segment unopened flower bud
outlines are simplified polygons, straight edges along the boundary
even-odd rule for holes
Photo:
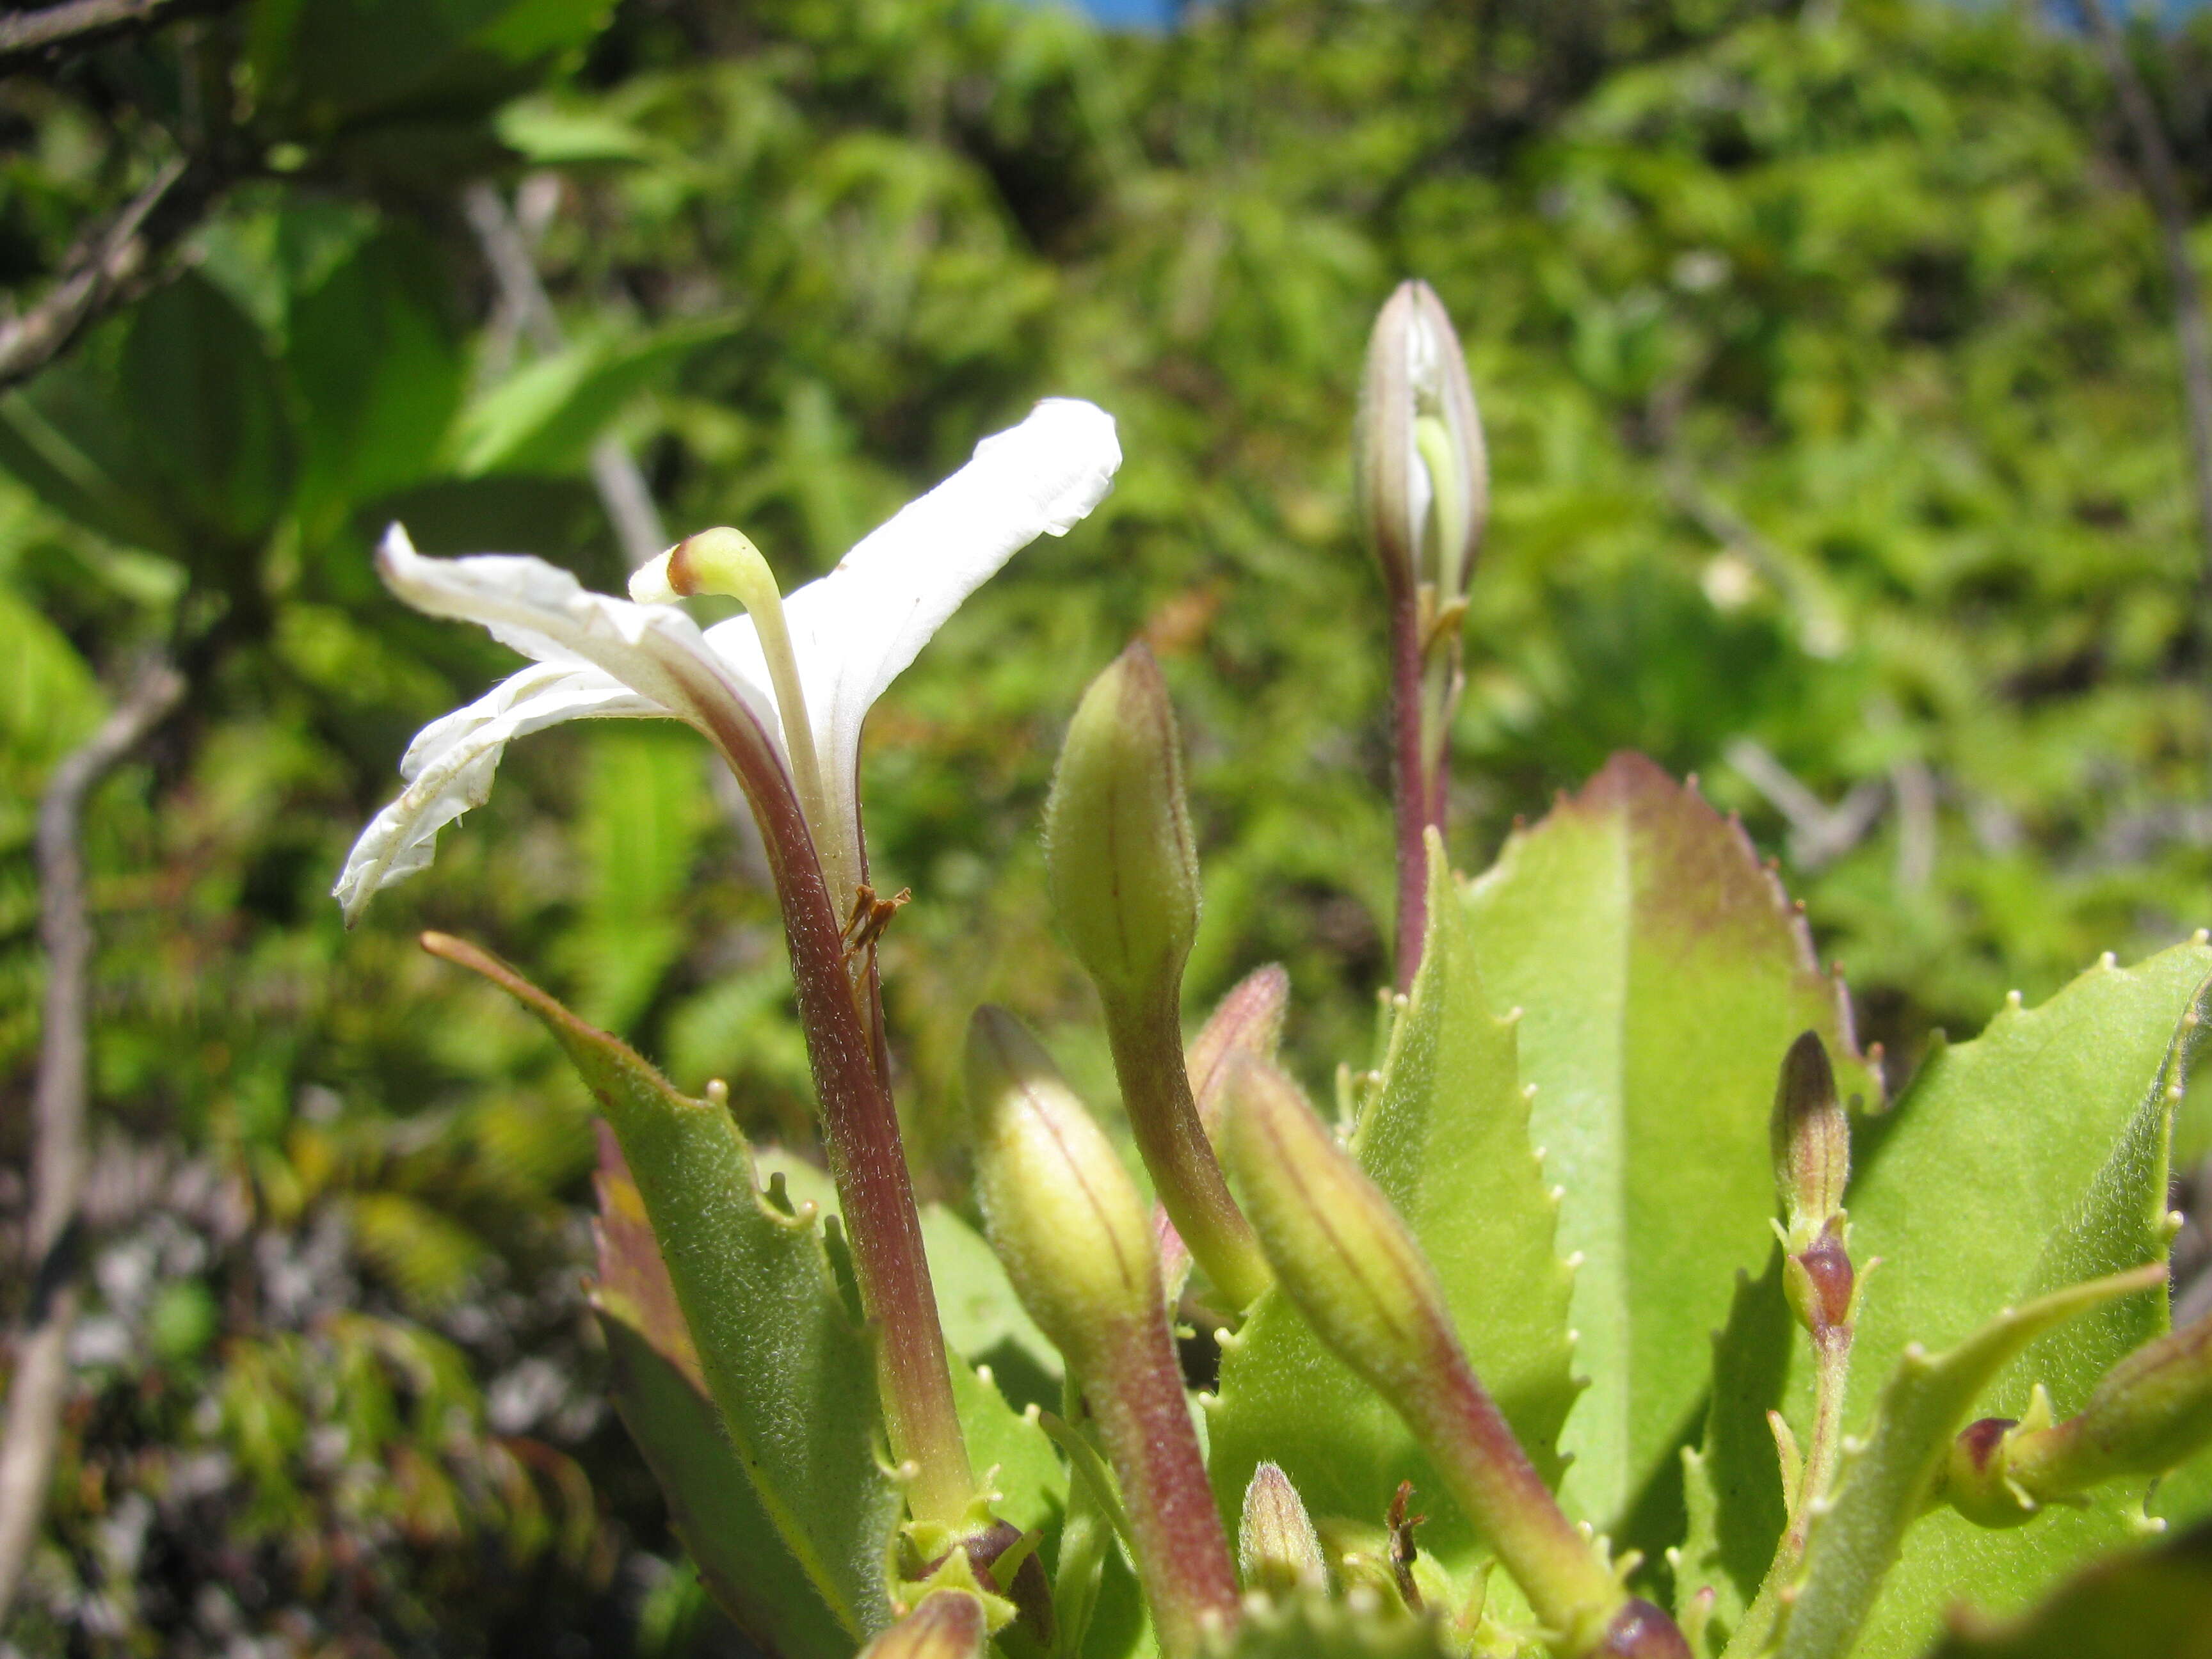
[[[2079,1413],[2051,1427],[2033,1427],[2026,1423],[2008,1437],[2003,1449],[2006,1474],[2021,1489],[2039,1502],[2065,1497],[2124,1474],[2158,1474],[2175,1467],[2212,1437],[2212,1312],[2185,1327],[2143,1346],[2120,1361],[2099,1382]]]
[[[966,1054],[967,1090],[972,1121],[976,1194],[992,1243],[1024,1305],[1049,1338],[1080,1366],[1119,1322],[1155,1314],[1161,1304],[1153,1242],[1146,1208],[1109,1142],[1069,1089],[1044,1048],[1005,1010],[985,1005],[970,1021]]]
[[[1139,641],[1091,683],[1074,714],[1052,784],[1044,817],[1047,874],[1056,916],[1077,956],[1107,1000],[1158,1001],[1164,986],[1179,992],[1181,971],[1194,936],[1199,908],[1198,872],[1184,794],[1181,748],[1166,686],[1149,649]]]
[[[1236,1620],[1238,1596],[1225,1535],[1210,1493],[1167,1317],[1149,1213],[1109,1144],[1062,1081],[1046,1054],[1003,1010],[980,1008],[969,1029],[967,1079],[975,1128],[975,1186],[988,1236],[1024,1307],[1066,1357],[1119,1480],[1138,1571],[1165,1659],[1195,1659],[1209,1636],[1224,1636]]]
[[[1256,1467],[1243,1498],[1238,1543],[1239,1566],[1245,1589],[1279,1595],[1326,1584],[1327,1567],[1321,1541],[1303,1502],[1286,1474],[1277,1464],[1263,1462]]]
[[[1223,1146],[1279,1286],[1323,1343],[1401,1414],[1463,1511],[1498,1553],[1565,1654],[1599,1652],[1628,1599],[1609,1569],[1568,1520],[1465,1358],[1437,1278],[1406,1224],[1309,1105],[1295,1083],[1264,1060],[1242,1052],[1231,1056]],[[1656,1634],[1623,1652],[1665,1652]]]
[[[1053,784],[1046,811],[1047,872],[1060,922],[1101,996],[1118,1082],[1140,1154],[1179,1236],[1230,1304],[1240,1309],[1256,1298],[1269,1280],[1264,1260],[1227,1190],[1194,1098],[1180,1025],[1181,973],[1195,932],[1199,904],[1198,874],[1182,788],[1181,751],[1165,684],[1148,649],[1139,641],[1095,680],[1077,709]]]
[[[908,1614],[877,1636],[862,1649],[858,1659],[981,1659],[988,1638],[988,1619],[982,1602],[975,1595],[958,1589],[939,1589],[927,1595]]]
[[[1395,1403],[1413,1390],[1430,1394],[1453,1346],[1443,1291],[1429,1263],[1388,1200],[1350,1158],[1290,1078],[1271,1065],[1240,1054],[1231,1058],[1222,1151],[1237,1180],[1247,1212],[1283,1288],[1321,1338]]]
[[[1785,1219],[1788,1248],[1792,1254],[1808,1250],[1840,1214],[1850,1170],[1850,1128],[1847,1114],[1838,1101],[1833,1072],[1824,1045],[1816,1032],[1806,1030],[1795,1040],[1783,1061],[1771,1120],[1771,1140],[1777,1185]]]
[[[1355,477],[1370,538],[1392,594],[1408,594],[1425,584],[1435,588],[1439,608],[1463,594],[1488,507],[1487,460],[1480,422],[1461,347],[1449,317],[1431,288],[1421,281],[1402,282],[1379,313],[1370,337],[1363,378],[1355,447]]]

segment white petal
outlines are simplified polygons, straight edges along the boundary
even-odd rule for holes
[[[1040,403],[1020,425],[981,441],[969,464],[861,540],[829,575],[793,592],[785,605],[827,792],[846,845],[830,856],[858,867],[858,817],[854,794],[861,726],[872,704],[969,594],[1039,534],[1064,535],[1106,495],[1121,459],[1112,416],[1085,401],[1050,398]],[[709,641],[733,672],[763,684],[759,645],[750,618],[738,617],[708,630]]]
[[[392,526],[378,553],[379,571],[397,596],[428,614],[478,623],[503,642],[542,663],[569,667],[588,665],[678,718],[726,739],[733,720],[756,727],[781,755],[773,703],[761,681],[750,683],[712,649],[690,618],[673,605],[642,605],[588,592],[569,573],[529,556],[489,554],[453,559],[430,559],[417,554],[399,526]]]
[[[400,768],[409,787],[376,817],[358,839],[333,890],[349,927],[377,890],[427,866],[433,860],[436,834],[443,826],[487,799],[502,750],[507,742],[556,724],[579,718],[665,716],[668,711],[592,668],[540,665],[513,676],[474,702],[430,724],[412,743]]]

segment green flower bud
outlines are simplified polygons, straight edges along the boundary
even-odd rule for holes
[[[2063,1498],[2123,1475],[2160,1474],[2175,1467],[2212,1437],[2212,1312],[2185,1327],[2143,1346],[2119,1362],[2100,1381],[2079,1413],[2051,1427],[2033,1427],[2025,1423],[2008,1437],[2004,1449],[2006,1474],[2022,1491],[2039,1502]]]
[[[1838,1100],[1831,1062],[1819,1035],[1808,1030],[1796,1038],[1783,1061],[1771,1120],[1771,1140],[1778,1190],[1786,1222],[1787,1246],[1791,1254],[1805,1252],[1840,1216],[1850,1170],[1850,1138],[1847,1115]]]
[[[1401,284],[1380,312],[1370,336],[1362,384],[1355,447],[1355,478],[1370,538],[1392,594],[1407,594],[1426,584],[1435,589],[1439,610],[1464,593],[1489,505],[1486,453],[1480,422],[1460,343],[1442,304],[1425,282],[1408,281]]]
[[[1097,1343],[1128,1321],[1157,1317],[1162,1303],[1154,1243],[1147,1209],[1110,1144],[1066,1085],[1044,1048],[1005,1010],[985,1005],[970,1021],[966,1054],[968,1099],[972,1117],[976,1194],[992,1243],[1024,1305],[1050,1339],[1081,1368],[1086,1368]]]
[[[858,1659],[981,1659],[989,1635],[984,1604],[974,1595],[959,1589],[940,1589],[927,1595],[911,1612],[877,1636],[862,1649]]]
[[[1222,1152],[1237,1179],[1246,1211],[1279,1284],[1322,1340],[1395,1404],[1413,1393],[1431,1395],[1455,1346],[1441,1288],[1430,1265],[1387,1199],[1352,1162],[1290,1079],[1272,1066],[1243,1054],[1231,1057]]]
[[[1285,1595],[1307,1586],[1325,1587],[1328,1571],[1321,1541],[1299,1495],[1282,1469],[1273,1462],[1261,1462],[1255,1468],[1243,1501],[1237,1558],[1245,1589]]]
[[[1200,901],[1198,871],[1185,800],[1181,748],[1165,684],[1147,647],[1134,642],[1090,685],[1072,720],[1044,813],[1047,875],[1057,918],[1082,965],[1108,1000],[1148,1004],[1179,993],[1181,972],[1195,933]]]
[[[1608,1567],[1567,1519],[1467,1361],[1436,1276],[1403,1221],[1313,1111],[1294,1082],[1264,1060],[1242,1052],[1231,1057],[1223,1152],[1239,1184],[1251,1222],[1280,1287],[1323,1344],[1399,1412],[1467,1516],[1481,1530],[1553,1637],[1558,1654],[1664,1653],[1665,1615],[1634,1610]],[[1610,1648],[1617,1615],[1632,1609],[1633,1646]]]

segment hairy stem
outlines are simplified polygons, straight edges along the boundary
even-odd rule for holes
[[[907,1496],[915,1519],[957,1527],[977,1494],[952,1395],[950,1369],[896,1110],[876,1062],[877,1043],[847,969],[842,927],[801,811],[780,763],[756,730],[749,727],[710,732],[732,763],[759,822],[781,905],[801,1019],[823,1116],[823,1133],[865,1311],[876,1329],[878,1380],[893,1458],[909,1471]]]
[[[1163,1308],[1155,1317],[1101,1334],[1087,1355],[1085,1397],[1121,1482],[1140,1577],[1164,1659],[1193,1659],[1212,1630],[1226,1632],[1235,1622],[1240,1601],[1235,1574],[1185,1397],[1181,1372]]]

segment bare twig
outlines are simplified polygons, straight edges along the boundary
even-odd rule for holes
[[[1856,848],[1878,821],[1889,794],[1882,782],[1869,780],[1855,785],[1837,806],[1831,808],[1755,739],[1740,736],[1727,745],[1723,757],[1780,812],[1789,827],[1790,860],[1796,868],[1808,872],[1818,870]]]
[[[538,351],[550,354],[562,349],[563,335],[536,267],[530,235],[495,186],[479,180],[464,191],[464,210],[498,286],[502,309]],[[610,434],[593,445],[590,466],[602,506],[632,568],[646,563],[665,550],[669,542],[647,481],[623,440]],[[525,207],[538,205],[526,198]]]
[[[15,1348],[15,1364],[0,1443],[0,1616],[12,1601],[42,1516],[68,1377],[65,1347],[76,1307],[75,1231],[87,1164],[86,1114],[89,963],[94,944],[88,909],[80,830],[83,805],[91,790],[175,704],[185,689],[183,678],[159,662],[141,672],[123,701],[94,734],[58,763],[41,798],[36,828],[35,854],[41,896],[40,933],[47,960],[41,1040],[33,1104],[30,1212],[24,1242],[32,1287]]]
[[[2189,246],[2189,221],[2171,147],[2119,24],[2101,0],[2081,0],[2082,13],[2097,38],[2137,155],[2141,181],[2159,225],[2168,274],[2185,401],[2192,478],[2205,553],[2201,580],[2212,598],[2212,339],[2208,339],[2202,285]]]
[[[236,0],[67,0],[63,3],[35,9],[0,12],[0,73],[14,71],[32,63],[93,46],[122,33],[153,27],[179,15],[223,9]]]
[[[191,170],[179,158],[166,164],[148,185],[104,227],[83,238],[64,263],[61,275],[46,296],[27,312],[0,321],[0,389],[17,383],[44,368],[94,321],[140,294],[157,279],[157,257],[191,226],[211,191],[185,185]]]

